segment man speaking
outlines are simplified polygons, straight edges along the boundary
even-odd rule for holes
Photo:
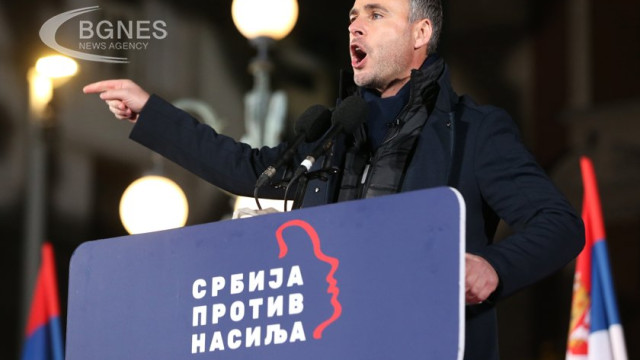
[[[582,248],[584,239],[582,222],[570,205],[549,179],[522,143],[516,126],[506,112],[493,106],[479,106],[466,96],[459,96],[452,90],[448,66],[436,53],[442,24],[441,0],[356,0],[348,15],[351,63],[353,84],[343,84],[340,94],[357,96],[366,101],[368,110],[365,121],[351,134],[342,134],[336,138],[331,160],[340,171],[329,179],[324,191],[306,193],[303,206],[374,197],[438,186],[452,186],[461,193],[466,203],[466,304],[465,359],[498,359],[496,302],[558,270],[574,258]],[[250,196],[260,174],[277,161],[287,148],[287,143],[271,148],[255,149],[222,135],[155,95],[150,95],[131,80],[108,80],[86,85],[84,93],[99,93],[116,117],[134,122],[131,138],[172,160],[219,187],[236,194]],[[515,231],[497,244],[492,241],[500,218]],[[301,146],[293,160],[295,165],[305,158],[308,147]],[[282,190],[265,190],[268,196],[282,196]]]

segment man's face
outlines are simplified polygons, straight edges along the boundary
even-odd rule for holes
[[[356,0],[350,14],[350,27],[349,25],[351,63],[354,73],[354,81],[359,86],[375,89],[384,94],[385,90],[397,83],[403,83],[409,78],[411,69],[419,67],[421,62],[416,65],[413,36],[413,27],[409,20],[409,0]]]

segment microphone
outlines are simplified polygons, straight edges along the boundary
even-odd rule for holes
[[[301,115],[296,122],[294,130],[297,135],[293,142],[289,146],[275,164],[268,167],[262,173],[256,182],[255,188],[259,188],[265,185],[275,176],[277,169],[281,167],[291,160],[302,141],[309,143],[317,141],[330,127],[331,112],[325,107],[321,105],[315,105],[310,107]]]
[[[361,97],[353,95],[346,98],[337,106],[332,115],[332,126],[323,138],[323,140],[301,163],[294,174],[293,179],[296,179],[309,171],[319,156],[320,156],[330,149],[333,144],[334,139],[339,133],[343,132],[347,134],[353,133],[365,120],[367,115],[367,104]]]

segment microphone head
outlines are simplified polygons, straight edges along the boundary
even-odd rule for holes
[[[361,97],[353,95],[346,98],[339,104],[333,112],[332,121],[334,126],[340,126],[345,133],[349,134],[355,131],[366,119],[368,109],[366,101],[361,98]]]
[[[327,131],[331,124],[331,113],[325,106],[319,105],[313,105],[304,112],[303,113],[296,122],[294,130],[296,134],[300,135],[305,134],[305,142],[313,142],[317,140]]]

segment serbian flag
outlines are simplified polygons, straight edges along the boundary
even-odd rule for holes
[[[585,227],[585,247],[577,258],[574,282],[570,324],[566,360],[627,360],[627,355],[623,332],[617,308],[605,238],[604,224],[595,174],[591,160],[583,156],[580,161],[584,189],[583,208],[582,215]]]
[[[22,352],[21,360],[64,360],[64,353],[60,317],[60,308],[57,289],[57,284],[53,249],[50,243],[43,243],[41,251],[41,262],[26,329],[26,337]]]

